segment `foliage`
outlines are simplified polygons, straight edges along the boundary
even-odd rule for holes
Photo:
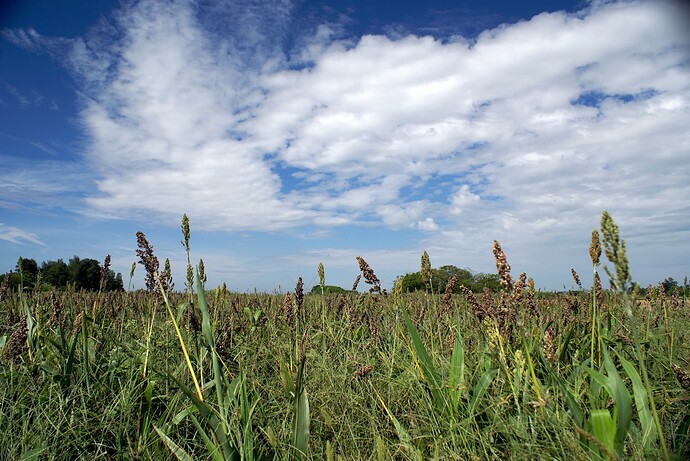
[[[455,275],[458,279],[454,289],[454,293],[460,293],[463,285],[467,288],[475,292],[481,292],[485,287],[496,293],[500,288],[500,282],[496,274],[475,273],[469,269],[461,269],[452,265],[445,265],[438,268],[434,268],[430,269],[431,277],[431,283],[435,291],[443,293],[449,280]],[[421,272],[408,273],[398,278],[403,293],[407,293],[417,291],[424,291],[429,283],[421,276]]]
[[[310,292],[312,294],[321,294],[323,289],[323,294],[342,294],[349,293],[350,291],[338,286],[330,285],[323,285],[323,287],[320,285],[315,285]]]
[[[690,328],[687,300],[659,289],[644,299],[624,290],[628,273],[623,252],[606,254],[616,271],[615,289],[536,294],[523,275],[496,295],[487,290],[479,298],[466,288],[461,296],[435,293],[327,293],[303,297],[301,277],[293,294],[230,293],[226,289],[206,290],[200,263],[197,267],[196,296],[164,289],[161,273],[152,273],[160,293],[142,291],[108,293],[80,291],[0,291],[0,407],[0,459],[226,460],[447,459],[649,460],[690,458]],[[438,282],[451,275],[470,283],[478,275],[449,265],[434,270]],[[359,260],[366,278],[374,280],[373,270]]]
[[[20,257],[22,269],[21,273],[17,264],[17,272],[11,274],[13,288],[15,289],[22,283],[25,288],[32,289],[36,288],[65,290],[70,284],[77,290],[98,291],[101,287],[101,279],[103,272],[103,268],[97,260],[88,258],[83,259],[76,255],[66,264],[63,259],[43,261],[39,267],[35,260]],[[104,291],[120,291],[124,290],[122,275],[108,269],[103,287]],[[41,287],[34,286],[40,279]],[[0,275],[0,282],[5,276]]]

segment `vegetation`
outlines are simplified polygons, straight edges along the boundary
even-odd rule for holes
[[[326,293],[325,269],[319,266],[319,289],[305,296],[301,277],[294,291],[282,295],[229,293],[225,288],[206,290],[202,263],[192,268],[183,292],[174,291],[168,263],[160,273],[152,247],[141,233],[138,255],[151,280],[147,292],[106,292],[104,271],[97,291],[78,290],[71,284],[63,291],[24,290],[5,282],[0,289],[0,428],[0,459],[129,459],[404,460],[558,459],[562,460],[683,459],[690,458],[690,324],[687,297],[661,286],[627,292],[630,276],[623,243],[611,221],[592,240],[593,289],[554,293],[539,293],[524,273],[514,280],[504,250],[494,241],[499,292],[486,288],[479,295],[462,283],[462,272],[454,273],[444,286],[430,268],[428,292],[383,294],[373,269],[362,257],[357,258],[364,282],[371,286],[370,293]],[[602,251],[606,255],[615,290],[602,290],[598,275]],[[189,251],[189,220],[183,221],[184,247]]]
[[[433,290],[437,292],[444,293],[450,280],[456,276],[456,282],[454,286],[453,292],[457,294],[462,292],[460,287],[463,286],[474,292],[480,292],[487,288],[493,292],[498,292],[500,289],[500,282],[497,274],[476,273],[469,269],[461,269],[453,265],[445,265],[438,268],[429,268],[427,277],[422,277],[422,271],[412,273],[408,273],[400,277],[396,280],[396,284],[400,284],[400,290],[404,293],[419,291]]]
[[[64,290],[70,286],[76,290],[96,291],[102,288],[108,291],[124,291],[122,275],[109,269],[111,256],[107,256],[102,267],[97,260],[88,258],[82,259],[76,255],[66,263],[61,259],[48,261],[43,261],[40,267],[34,259],[19,257],[15,272],[0,275],[0,284],[6,278],[15,290],[20,286],[29,289],[49,290],[53,289]]]

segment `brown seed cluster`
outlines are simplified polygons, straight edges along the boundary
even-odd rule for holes
[[[152,293],[158,293],[159,291],[156,281],[156,277],[159,269],[159,262],[157,258],[154,254],[152,245],[148,241],[144,233],[140,231],[136,232],[138,248],[135,252],[140,259],[139,263],[143,265],[146,271],[146,286],[148,291]]]
[[[542,347],[544,355],[548,361],[552,361],[555,357],[555,347],[553,339],[553,336],[548,329],[544,333],[543,342]]]
[[[580,290],[583,290],[583,287],[580,278],[578,274],[573,267],[572,269],[571,267],[571,271],[573,278]]]
[[[373,366],[369,365],[360,365],[362,366],[357,366],[357,368],[353,374],[353,380],[360,380],[370,373],[373,369]]]
[[[352,291],[356,291],[359,283],[361,279],[361,276],[362,275],[358,274],[354,281],[352,288]]]
[[[286,292],[283,302],[283,316],[286,323],[293,329],[295,325],[294,312],[294,308],[292,298],[290,292]]]
[[[527,280],[526,273],[522,272],[520,275],[518,280],[513,287],[513,290],[511,294],[511,301],[516,304],[522,303],[523,294],[524,296],[524,291],[527,285]]]
[[[101,289],[105,289],[107,279],[109,274],[111,262],[111,257],[109,253],[105,258],[104,261],[103,265],[101,269],[100,278],[100,283]]]
[[[463,285],[461,285],[460,289],[469,304],[471,309],[476,316],[481,320],[485,315],[482,308],[471,290]]]
[[[11,288],[11,272],[7,272],[2,280],[2,284],[0,284],[0,301],[4,301],[6,300]]]
[[[458,279],[457,275],[453,275],[447,283],[443,299],[442,298],[442,303],[446,308],[450,308],[452,300],[452,295],[456,286]]]
[[[673,369],[679,382],[684,389],[690,390],[690,375],[682,369],[677,365],[673,363]]]
[[[28,330],[27,329],[27,319],[26,315],[23,315],[15,326],[13,331],[8,340],[4,350],[5,355],[10,361],[18,362],[21,356],[27,349]]]
[[[512,288],[512,280],[510,276],[510,272],[511,268],[506,259],[505,253],[503,251],[498,241],[494,240],[493,247],[493,251],[495,258],[497,269],[500,280],[502,286],[505,291],[510,292]]]
[[[591,243],[589,248],[589,252],[592,263],[595,267],[599,265],[601,253],[602,250],[598,231],[593,229],[591,239]]]
[[[360,271],[361,271],[363,276],[366,284],[372,285],[369,291],[371,293],[381,293],[380,281],[376,275],[373,270],[365,260],[361,256],[357,256],[356,258],[359,264]]]

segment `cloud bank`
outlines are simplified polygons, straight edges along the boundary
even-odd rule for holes
[[[98,173],[97,192],[86,200],[92,212],[115,217],[145,217],[173,225],[185,211],[203,229],[272,231],[309,225],[320,227],[359,225],[424,231],[440,252],[445,245],[471,252],[489,236],[526,243],[553,242],[579,235],[587,239],[603,209],[610,209],[621,224],[634,226],[636,238],[663,232],[674,242],[686,241],[690,233],[689,210],[683,199],[690,196],[690,65],[690,35],[686,31],[687,10],[678,3],[653,1],[595,2],[576,14],[546,13],[516,24],[506,24],[471,38],[418,36],[345,36],[337,24],[316,24],[286,45],[295,18],[289,2],[270,2],[250,8],[245,4],[147,1],[123,7],[110,22],[102,22],[90,36],[71,40],[46,38],[31,30],[4,34],[26,49],[58,49],[81,83],[83,106],[81,121],[90,141],[83,157]]]

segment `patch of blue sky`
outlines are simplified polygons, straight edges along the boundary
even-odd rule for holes
[[[651,88],[635,93],[607,93],[596,90],[588,91],[580,94],[577,98],[570,101],[571,105],[581,105],[590,107],[599,108],[603,102],[610,99],[622,103],[628,103],[634,101],[639,101],[649,99],[659,94],[657,90]]]

